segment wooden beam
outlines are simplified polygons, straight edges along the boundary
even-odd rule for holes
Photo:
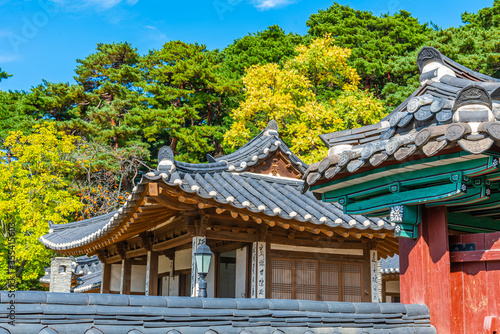
[[[198,207],[199,209],[203,209],[212,207],[214,206],[204,203],[200,202],[199,204],[198,202]]]
[[[252,216],[252,218],[257,224],[261,224],[262,223],[262,219],[261,218],[257,218]]]
[[[116,256],[113,256],[106,258],[106,262],[104,263],[108,264],[111,264],[121,262],[122,259],[121,258],[119,255],[114,255]]]
[[[195,210],[197,206],[185,204],[174,200],[165,196],[163,196],[157,195],[159,196],[148,197],[148,201],[150,199],[172,210],[178,210],[176,211],[187,210]],[[159,193],[163,194],[163,191]]]
[[[131,250],[126,252],[126,258],[131,258],[140,257],[146,255],[147,255],[148,250],[142,247],[134,250]]]
[[[272,220],[264,220],[264,221],[268,226],[273,227],[276,225],[276,222]]]
[[[192,235],[187,234],[168,240],[153,245],[153,251],[157,251],[169,249],[188,243],[191,243],[192,239]]]
[[[210,247],[213,252],[222,253],[223,253],[236,250],[237,249],[244,247],[245,243],[241,242],[231,242],[233,243],[217,246],[210,246]]]
[[[468,251],[464,251],[450,252],[450,262],[470,262],[493,261],[500,261],[500,250],[484,250]]]
[[[311,239],[304,239],[296,237],[292,242],[286,237],[273,236],[268,236],[267,241],[271,243],[290,245],[291,244],[298,246],[310,247],[331,248],[359,249],[363,249],[363,245],[360,241],[350,242],[342,242],[335,241],[328,239],[319,239],[315,240]]]
[[[257,237],[256,234],[239,233],[235,233],[227,231],[218,231],[220,232],[211,231],[207,230],[206,234],[206,238],[209,239],[214,239],[224,241],[228,241],[249,242],[253,242],[257,241]]]

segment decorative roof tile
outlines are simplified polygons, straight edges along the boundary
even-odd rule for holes
[[[433,156],[444,150],[459,146],[463,150],[472,154],[479,154],[485,152],[496,142],[500,143],[500,80],[470,70],[444,56],[434,48],[424,47],[419,54],[417,61],[421,72],[421,86],[409,97],[379,123],[352,130],[347,130],[320,136],[329,148],[329,155],[320,162],[321,168],[317,168],[314,164],[309,167],[302,178],[306,181],[303,191],[307,190],[312,184],[344,175],[356,173],[361,169],[365,170],[393,161],[402,161],[413,156]]]

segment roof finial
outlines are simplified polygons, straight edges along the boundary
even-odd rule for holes
[[[158,153],[158,163],[159,163],[164,160],[168,160],[172,162],[174,161],[174,154],[172,150],[169,146],[165,146],[161,147]]]
[[[417,59],[417,65],[421,74],[424,67],[427,63],[428,63],[432,61],[437,61],[443,64],[443,58],[441,53],[436,49],[432,47],[431,47],[426,46],[422,48],[418,54]]]
[[[453,108],[453,111],[455,111],[459,108],[466,105],[474,104],[478,104],[487,106],[491,111],[492,107],[492,101],[491,97],[486,90],[482,86],[472,84],[463,88],[462,90],[458,92]]]
[[[279,129],[278,124],[276,120],[272,119],[273,120],[270,120],[266,128],[266,130],[273,130],[277,132],[279,132]]]
[[[206,156],[208,163],[215,163],[217,162],[215,158],[210,154],[207,154]]]

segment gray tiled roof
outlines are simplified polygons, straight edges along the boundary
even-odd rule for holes
[[[430,323],[429,311],[427,305],[405,305],[397,303],[365,303],[325,302],[297,300],[247,299],[223,299],[188,297],[170,297],[94,294],[70,294],[28,291],[24,292],[16,292],[15,300],[16,312],[15,326],[8,325],[6,320],[11,300],[8,296],[8,292],[4,291],[0,293],[0,333],[124,333],[175,333],[179,334],[204,333],[244,334],[275,333],[299,334],[346,333],[352,334],[371,333],[388,334],[392,333],[435,334],[436,330]]]
[[[399,262],[399,255],[393,255],[395,256],[385,258],[384,260],[383,257],[380,261],[381,270],[382,274],[392,274],[394,273],[399,274],[400,269]]]
[[[307,181],[304,190],[321,179],[333,179],[337,174],[354,173],[364,167],[373,168],[387,161],[402,161],[411,156],[433,156],[442,150],[459,146],[465,151],[474,154],[482,153],[494,143],[500,144],[500,106],[497,102],[500,95],[500,80],[472,71],[442,55],[437,49],[426,47],[420,51],[417,62],[421,71],[420,81],[422,85],[409,97],[380,122],[360,128],[321,135],[321,138],[330,149],[329,155],[320,162],[310,165],[303,178]],[[431,62],[441,65],[430,70],[423,66]],[[466,104],[471,105],[470,111],[458,109]],[[481,104],[490,109],[489,111],[476,109]]]
[[[289,159],[297,168],[303,172],[305,172],[307,165],[291,151],[279,136],[277,121],[272,120],[264,130],[242,147],[233,153],[214,159],[218,162],[226,162],[230,166],[235,166],[235,171],[240,171],[257,164],[271,153],[280,150],[289,157]]]
[[[286,145],[282,142],[273,126],[269,126],[248,144],[232,154],[219,158],[214,162],[206,164],[193,164],[176,161],[170,149],[163,147],[160,153],[158,170],[146,173],[121,209],[108,214],[79,222],[51,226],[52,233],[40,237],[40,241],[49,248],[56,250],[72,249],[88,244],[112,232],[133,208],[137,200],[146,189],[145,185],[151,181],[160,181],[170,186],[203,199],[213,200],[223,205],[230,205],[235,208],[247,210],[251,213],[261,213],[271,217],[279,217],[283,219],[349,229],[378,231],[382,230],[391,231],[395,228],[384,219],[363,217],[358,215],[346,215],[338,204],[329,204],[318,201],[311,192],[299,193],[303,186],[303,180],[247,172],[246,168],[268,156],[271,151],[279,149],[285,152],[290,152]],[[291,153],[287,153],[289,157],[297,160],[297,166],[308,167]]]
[[[85,255],[84,256],[72,257],[72,264],[71,269],[77,280],[77,285],[71,289],[71,292],[84,292],[99,288],[101,287],[102,269],[102,264],[96,255],[89,257]],[[50,267],[46,267],[44,276],[40,278],[40,283],[50,284],[50,275],[51,277]]]

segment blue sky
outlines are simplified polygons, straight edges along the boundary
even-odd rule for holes
[[[143,54],[154,48],[159,48],[170,39],[205,44],[209,49],[222,48],[250,32],[260,31],[273,24],[278,24],[288,32],[307,33],[306,22],[310,14],[329,7],[334,1],[318,0],[193,0],[189,1],[151,0],[0,0],[0,68],[15,76],[0,82],[0,90],[28,90],[45,79],[52,82],[72,82],[77,58],[83,58],[94,52],[97,43],[106,43],[128,41]],[[492,5],[492,0],[463,1],[396,0],[376,1],[363,0],[351,1],[337,1],[342,4],[348,4],[357,9],[369,10],[376,14],[393,13],[401,9],[409,11],[422,22],[432,21],[442,27],[461,26],[460,14],[465,11],[473,12]]]

